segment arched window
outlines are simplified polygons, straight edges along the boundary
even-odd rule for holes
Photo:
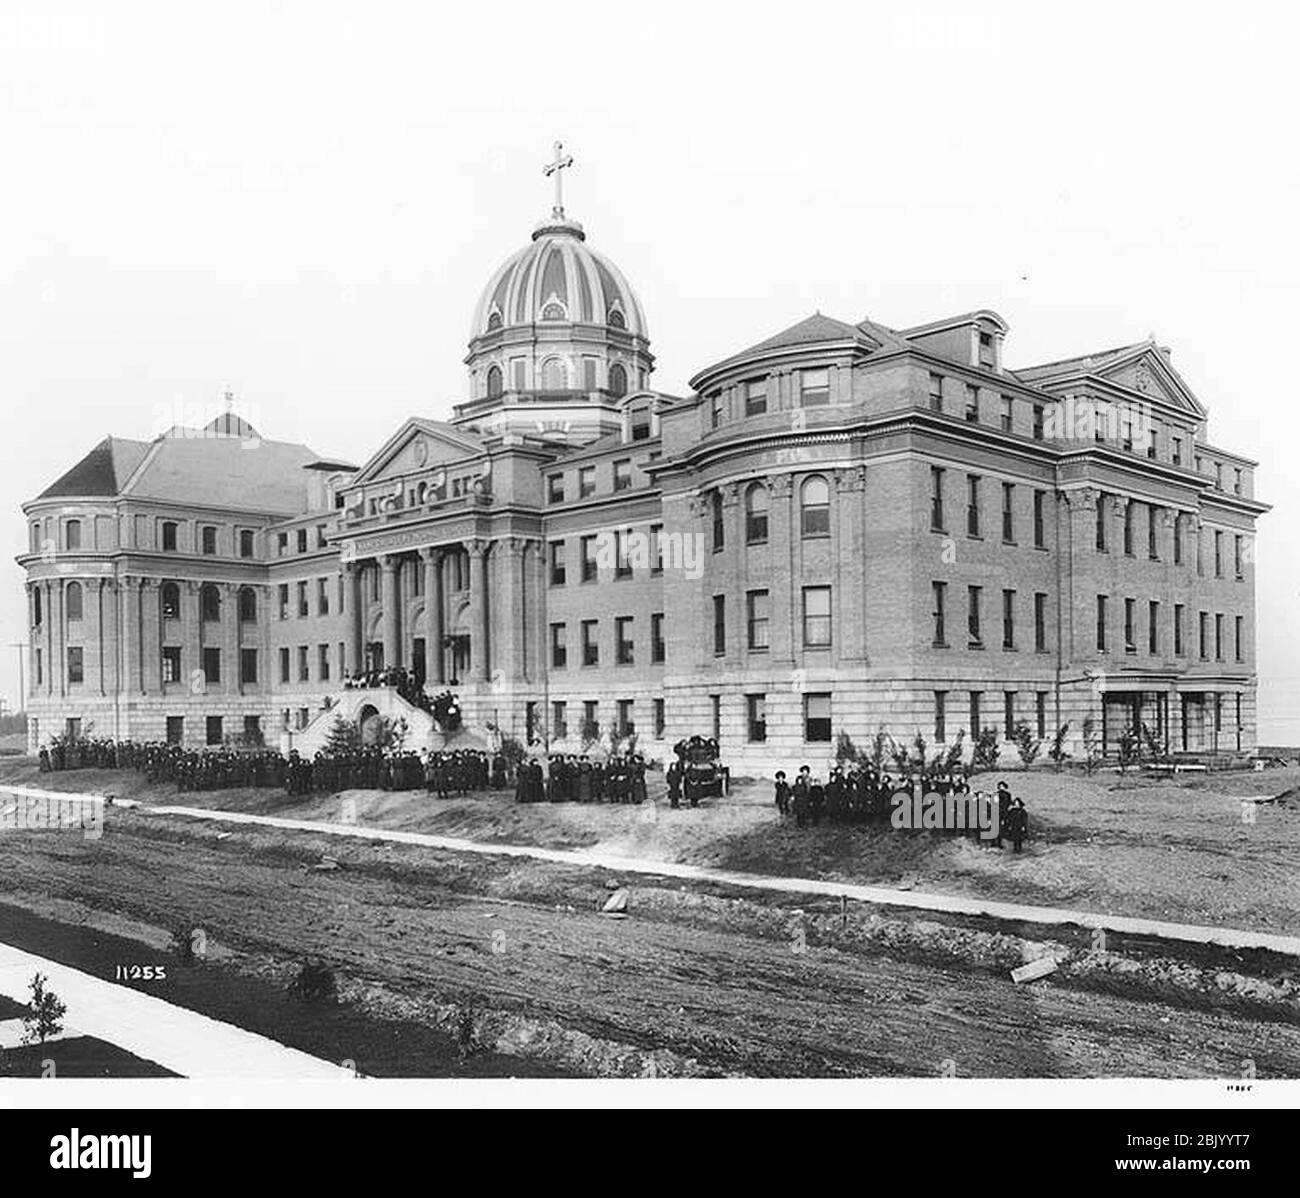
[[[804,481],[801,490],[801,514],[802,534],[804,538],[827,537],[830,532],[829,499],[829,486],[822,476],[812,476]]]
[[[200,598],[201,619],[205,622],[219,622],[221,618],[221,598],[219,589],[215,584],[207,583],[201,587]]]
[[[503,388],[503,378],[501,369],[494,364],[487,372],[487,394],[489,398],[495,399],[501,396]]]
[[[626,322],[624,314],[621,309],[616,306],[611,308],[608,313],[607,320],[607,324],[611,327],[621,329],[626,328]]]
[[[494,331],[500,329],[503,323],[501,313],[495,310],[490,313],[488,318],[487,327],[488,331]]]
[[[614,363],[609,369],[609,390],[614,397],[623,397],[627,391],[627,371],[621,364]]]
[[[747,489],[745,497],[746,535],[746,544],[759,544],[766,543],[768,539],[768,518],[769,498],[768,489],[763,482],[756,482]]]
[[[542,389],[548,391],[566,390],[568,383],[567,369],[565,362],[559,358],[549,358],[544,362],[542,370]]]
[[[178,619],[180,615],[180,595],[178,583],[168,582],[163,584],[160,590],[160,597],[162,619]]]
[[[250,587],[242,587],[239,592],[238,601],[238,617],[241,622],[254,623],[257,619],[257,598],[255,590]]]
[[[68,621],[80,621],[83,617],[83,593],[81,584],[74,581],[69,583],[66,592],[66,617]]]
[[[69,519],[65,526],[65,548],[70,551],[80,550],[82,546],[81,531],[82,533],[81,521],[77,519]]]
[[[724,548],[725,540],[724,506],[721,491],[715,489],[711,495],[711,505],[713,552],[719,552]]]
[[[566,314],[563,306],[555,302],[551,302],[544,306],[541,317],[543,321],[562,321],[566,319]]]

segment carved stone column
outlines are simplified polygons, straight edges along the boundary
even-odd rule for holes
[[[401,646],[400,599],[398,583],[398,558],[394,555],[384,555],[379,559],[382,571],[381,596],[383,611],[383,651],[385,667],[401,665]]]
[[[796,607],[794,596],[798,575],[793,558],[793,546],[797,543],[793,527],[793,480],[790,474],[779,474],[772,477],[769,484],[769,538],[772,582],[770,600],[769,650],[773,666],[793,668],[793,646],[796,642],[792,624]]]
[[[361,562],[353,560],[345,563],[348,614],[347,619],[348,638],[347,647],[347,669],[352,676],[358,676],[364,669],[363,618],[361,576]]]
[[[444,620],[443,569],[443,555],[441,550],[429,548],[419,550],[424,572],[425,619],[427,643],[426,652],[426,670],[430,679],[439,686],[445,682]]]
[[[470,558],[471,678],[477,682],[485,682],[489,675],[489,631],[490,619],[488,569],[488,542],[484,540],[470,540],[466,546]]]

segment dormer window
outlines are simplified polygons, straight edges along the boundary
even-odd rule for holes
[[[502,316],[499,310],[493,310],[488,317],[487,328],[489,332],[498,330],[502,328],[503,322]]]
[[[649,408],[642,407],[633,411],[631,415],[630,432],[632,442],[649,439],[651,435],[651,413]]]
[[[978,365],[991,370],[996,368],[996,349],[993,336],[990,332],[981,331],[978,335]]]
[[[624,314],[619,306],[613,306],[609,311],[607,315],[607,323],[609,327],[620,329],[626,328],[626,322]]]
[[[564,307],[558,302],[552,301],[545,305],[542,312],[542,321],[562,321],[566,319],[566,313]]]

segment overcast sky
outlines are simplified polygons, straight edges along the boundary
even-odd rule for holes
[[[1300,558],[1289,537],[1300,493],[1292,456],[1299,425],[1294,395],[1297,178],[1295,34],[1278,4],[816,4],[351,4],[8,3],[0,20],[0,134],[4,176],[0,228],[0,397],[3,401],[0,629],[4,646],[24,638],[20,507],[106,434],[149,438],[164,412],[215,404],[229,385],[265,434],[362,461],[410,414],[444,417],[465,394],[463,359],[473,306],[493,267],[525,241],[551,201],[540,167],[561,137],[578,159],[566,182],[566,207],[637,288],[649,321],[660,389],[681,392],[694,371],[815,311],[900,326],[987,306],[1011,323],[1005,358],[1012,367],[1140,340],[1154,331],[1210,412],[1211,441],[1260,460],[1257,495],[1277,506],[1262,522],[1258,554],[1262,739],[1300,743]],[[0,652],[0,694],[16,698],[16,649]]]

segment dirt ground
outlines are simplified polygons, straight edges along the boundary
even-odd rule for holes
[[[0,762],[0,779],[60,789],[113,793],[148,803],[176,803],[333,821],[353,819],[364,824],[495,842],[562,848],[596,847],[629,856],[783,875],[886,885],[1164,920],[1300,935],[1300,799],[1251,806],[1256,822],[1244,822],[1242,797],[1281,794],[1300,786],[1300,768],[1181,777],[1178,782],[1105,774],[1006,771],[979,776],[976,787],[990,790],[1004,776],[1031,811],[1031,838],[1021,856],[961,838],[880,828],[829,826],[799,830],[778,820],[767,783],[743,782],[727,798],[694,810],[669,808],[660,775],[652,775],[651,802],[641,807],[565,804],[517,805],[507,793],[436,801],[419,792],[358,791],[293,799],[280,792],[251,790],[178,794],[171,786],[151,787],[136,773],[85,770],[41,776],[29,762]]]
[[[598,1043],[664,1051],[700,1072],[761,1076],[1049,1076],[1240,1077],[1247,1066],[1263,1078],[1300,1075],[1300,1026],[1044,983],[1019,988],[997,973],[901,956],[864,943],[803,941],[797,931],[803,916],[773,900],[770,927],[754,921],[740,898],[710,897],[675,883],[636,879],[628,919],[614,922],[598,914],[613,878],[597,870],[247,827],[230,830],[146,812],[116,810],[99,841],[63,832],[11,832],[0,837],[0,940],[8,923],[38,915],[163,943],[169,928],[202,926],[213,948],[209,971],[238,967],[275,974],[278,965],[316,955],[332,964],[361,1004],[385,1015],[432,1021],[442,1004],[503,1012]],[[590,1074],[606,1069],[593,1047],[589,1060],[568,1055],[564,1064]],[[586,812],[589,817],[636,817],[635,811]],[[339,861],[336,870],[315,869],[325,854]],[[742,804],[732,804],[725,818],[744,819]],[[203,1006],[201,981],[186,1001]],[[701,811],[663,813],[699,820]]]

